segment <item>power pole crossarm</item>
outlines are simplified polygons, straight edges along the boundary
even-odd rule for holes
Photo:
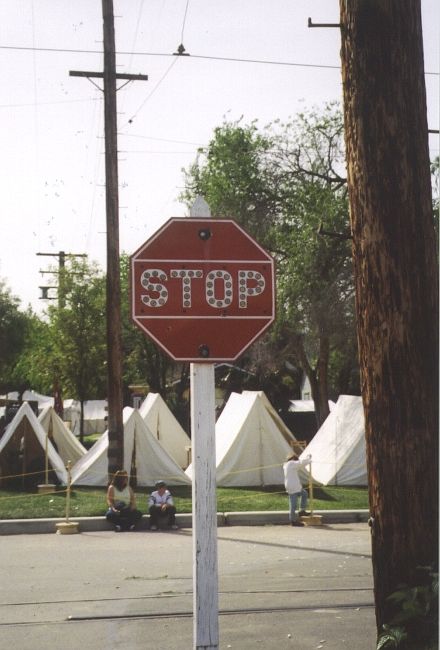
[[[77,71],[71,70],[68,75],[75,77],[96,78],[100,78],[104,79],[104,72],[81,71]],[[148,80],[148,75],[136,74],[114,73],[115,78],[118,79],[133,81],[138,80]]]

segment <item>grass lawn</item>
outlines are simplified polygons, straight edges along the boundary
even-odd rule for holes
[[[83,443],[82,442],[83,445],[87,450],[91,448],[96,441],[102,436],[102,433],[93,433],[95,434],[91,434],[84,436]]]
[[[66,512],[66,488],[60,488],[52,494],[39,494],[17,490],[0,490],[0,519],[15,519],[65,517]],[[262,488],[217,488],[217,512],[254,511],[288,511],[288,499],[283,486],[269,486]],[[368,495],[367,488],[361,487],[314,487],[313,510],[368,509]],[[106,509],[105,488],[75,488],[71,494],[70,517],[93,516],[104,515]],[[178,512],[183,513],[191,512],[191,486],[171,488]],[[147,488],[137,488],[136,493],[138,507],[143,513],[147,513],[147,496],[151,490]]]

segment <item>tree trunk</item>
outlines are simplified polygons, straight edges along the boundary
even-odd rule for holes
[[[328,337],[322,334],[319,341],[319,356],[316,367],[317,385],[317,394],[313,395],[315,403],[315,408],[317,416],[318,426],[320,427],[329,415],[328,392],[328,373],[329,359],[330,345]]]
[[[80,433],[79,438],[82,445],[84,442],[84,401],[82,398],[80,401]]]
[[[420,0],[340,0],[342,43],[342,66],[350,212],[352,226],[358,336],[366,433],[372,527],[372,546],[377,628],[390,618],[390,604],[385,599],[403,582],[413,582],[416,566],[435,564],[438,554],[437,514],[438,510],[438,289],[436,251],[431,195],[422,41]]]
[[[319,353],[315,368],[313,368],[308,359],[304,346],[304,341],[301,336],[297,336],[294,342],[296,355],[301,367],[306,374],[310,383],[312,398],[314,402],[317,425],[319,429],[329,414],[328,397],[328,374],[329,352],[329,340],[327,336],[321,335],[319,342]]]

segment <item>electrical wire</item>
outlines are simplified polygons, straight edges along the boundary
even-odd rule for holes
[[[171,71],[174,65],[177,63],[178,57],[175,57],[174,59],[168,67],[165,72],[156,84],[151,91],[137,109],[132,115],[131,118],[122,126],[126,126],[127,124],[131,124],[136,117],[145,105],[150,99],[160,86]]]
[[[171,71],[177,60],[177,58],[172,61],[172,62],[163,75],[156,84],[148,95],[128,121],[126,124],[131,124],[135,118],[145,105],[151,98],[156,91]],[[181,35],[181,43],[183,43],[183,37],[186,20],[189,2],[189,0],[187,0],[184,15],[182,26]]]
[[[340,69],[340,65],[317,64],[313,64],[262,59],[251,59],[235,57],[225,57],[210,55],[196,55],[192,54],[184,57],[187,59],[201,59],[231,62],[249,63],[267,65],[272,65],[326,69]],[[60,53],[81,53],[103,55],[103,50],[93,50],[58,48],[31,47],[27,46],[8,46],[0,45],[0,50],[10,50],[33,51]],[[176,55],[170,53],[117,51],[115,55],[145,56],[172,57]],[[440,72],[435,72],[425,71],[425,75],[430,75],[439,76]]]
[[[188,141],[176,140],[164,138],[148,136],[121,132],[117,136],[131,137],[135,137],[137,138],[151,140],[176,144],[182,144],[201,147],[206,145],[206,143],[201,143]]]
[[[183,43],[184,31],[187,15],[188,8],[189,4],[189,0],[187,0],[185,9],[182,27],[181,34],[181,43]]]

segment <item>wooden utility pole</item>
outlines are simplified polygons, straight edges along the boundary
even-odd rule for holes
[[[108,435],[109,439],[108,456],[108,469],[110,477],[117,469],[123,468],[123,424],[122,413],[123,407],[122,384],[122,338],[120,304],[119,224],[118,162],[117,137],[116,64],[113,5],[113,0],[103,0],[102,5],[103,16],[104,56],[104,110],[106,197],[107,251],[106,300],[108,397]]]
[[[413,586],[421,583],[417,568],[437,564],[438,552],[438,267],[431,191],[420,0],[340,0],[342,46],[341,50],[350,217],[352,226],[357,320],[362,392],[364,402],[372,534],[372,552],[377,626],[390,622],[395,604],[387,599],[403,582]]]
[[[78,254],[66,253],[62,250],[57,253],[37,253],[38,256],[47,256],[56,257],[58,260],[58,271],[48,271],[40,270],[40,273],[45,274],[58,274],[59,277],[58,282],[58,287],[52,286],[41,286],[39,287],[42,291],[41,299],[48,300],[53,300],[58,299],[58,309],[64,308],[65,300],[63,282],[63,276],[65,268],[65,264],[66,258],[76,258],[80,257],[83,258],[87,257],[87,254]],[[48,290],[52,288],[58,288],[58,293],[57,297],[49,297]]]
[[[71,71],[69,75],[91,78],[102,78],[104,89],[105,146],[106,198],[107,248],[106,305],[107,333],[107,370],[108,392],[108,435],[109,439],[108,456],[108,471],[110,476],[124,464],[123,451],[123,426],[122,411],[123,407],[122,384],[122,336],[120,302],[119,222],[117,122],[116,80],[148,80],[148,75],[116,74],[116,62],[113,0],[102,0],[103,23],[104,69],[102,73],[79,71]]]

